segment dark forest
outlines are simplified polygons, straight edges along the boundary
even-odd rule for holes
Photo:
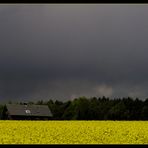
[[[111,99],[107,97],[104,96],[99,98],[95,97],[89,98],[83,97],[75,98],[74,100],[70,100],[65,102],[59,101],[58,100],[54,101],[51,98],[49,101],[45,101],[41,100],[36,102],[28,102],[28,104],[47,105],[50,109],[53,115],[53,120],[148,120],[148,98],[143,101],[139,99],[138,98],[134,99],[130,97],[124,98],[117,98]],[[0,117],[2,114],[2,112],[5,105],[0,105]],[[16,104],[23,104],[23,102],[20,102]],[[14,102],[9,102],[10,104]]]

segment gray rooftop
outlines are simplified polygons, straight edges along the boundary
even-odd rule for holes
[[[46,116],[51,117],[52,115],[51,111],[50,110],[47,105],[28,105],[30,104],[26,105],[12,104],[6,104],[6,106],[10,115],[21,115],[25,116],[23,115],[28,116]]]

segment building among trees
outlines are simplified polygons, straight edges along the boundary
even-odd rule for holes
[[[38,105],[23,103],[25,104],[6,104],[4,107],[2,115],[2,119],[6,119],[10,120],[8,119],[15,120],[47,120],[52,118],[52,114],[48,106],[46,105]]]

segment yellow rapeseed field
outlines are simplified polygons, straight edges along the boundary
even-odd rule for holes
[[[7,120],[3,121],[1,119],[0,124],[0,144],[148,144],[148,122],[146,121],[11,121]]]

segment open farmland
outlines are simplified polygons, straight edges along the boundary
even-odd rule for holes
[[[6,120],[4,121],[0,121],[0,144],[148,144],[148,122],[146,121],[10,121]]]

